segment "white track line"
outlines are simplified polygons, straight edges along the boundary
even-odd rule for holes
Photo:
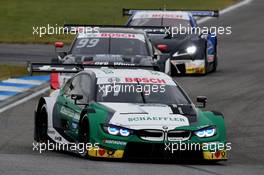
[[[32,99],[33,98],[38,96],[43,93],[44,93],[50,89],[48,86],[47,88],[43,89],[42,90],[32,94],[16,102],[6,106],[0,109],[0,113],[1,113],[7,110],[23,103],[27,101]],[[242,1],[238,3],[228,7],[220,11],[220,15],[222,15],[223,14],[231,11],[247,4],[253,1],[254,0],[246,0]],[[202,23],[211,19],[209,16],[208,18],[204,18],[197,21],[197,23]]]
[[[12,83],[25,84],[36,85],[40,85],[44,82],[42,81],[34,80],[30,80],[16,79],[9,79],[1,82],[8,83]]]
[[[0,95],[0,102],[2,100],[6,100],[4,99],[11,97],[7,95]]]
[[[15,102],[4,107],[0,109],[0,113],[4,112],[5,111],[21,104],[26,102],[27,101],[32,99],[44,93],[50,89],[50,87],[47,87],[43,89],[28,96],[27,96],[22,99]]]
[[[224,9],[219,12],[219,15],[222,15],[226,13],[236,9],[242,6],[246,5],[254,0],[244,0],[240,2],[230,6]],[[213,18],[211,17],[206,17],[204,18],[203,18],[197,21],[198,24],[204,23],[205,22]]]
[[[0,86],[0,91],[5,91],[18,92],[22,92],[28,90],[28,88],[23,88],[11,86]]]

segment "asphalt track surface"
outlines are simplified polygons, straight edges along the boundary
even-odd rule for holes
[[[264,0],[255,0],[250,4],[226,14],[216,21],[212,21],[205,23],[210,25],[217,23],[218,25],[231,26],[233,32],[231,36],[223,36],[219,38],[219,70],[215,73],[207,76],[193,77],[182,77],[176,78],[194,100],[196,95],[206,95],[209,99],[207,109],[211,109],[222,111],[225,115],[226,124],[228,133],[228,141],[232,143],[232,149],[229,155],[229,161],[211,165],[199,165],[190,163],[184,164],[169,164],[150,162],[139,163],[98,161],[86,160],[70,154],[55,152],[46,152],[41,154],[32,151],[33,131],[33,110],[38,98],[33,99],[12,109],[0,114],[0,175],[5,174],[58,174],[140,174],[149,174],[153,175],[158,174],[212,174],[216,175],[225,174],[238,174],[242,175],[247,174],[264,174],[264,87],[264,73],[263,48],[264,34],[263,30],[264,26],[264,17],[263,13],[264,5]],[[19,54],[18,50],[14,53],[12,48],[5,45],[6,49],[1,46],[0,53],[0,58],[3,62],[7,61],[8,53]],[[52,49],[48,46],[37,46],[36,49],[41,50],[42,57],[32,56],[32,59],[40,61],[46,61],[45,54],[50,54],[47,50]],[[22,59],[22,57],[13,57],[14,60]],[[27,47],[36,47],[31,45],[26,46]],[[27,56],[27,52],[22,53]],[[30,53],[38,53],[34,51]],[[8,48],[11,49],[9,53]]]

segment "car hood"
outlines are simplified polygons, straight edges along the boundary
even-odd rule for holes
[[[154,129],[163,130],[165,126],[169,131],[178,127],[190,126],[190,121],[187,116],[183,114],[179,114],[175,113],[171,106],[167,105],[159,104],[145,104],[123,103],[109,103],[103,102],[105,103],[99,103],[106,107],[113,112],[109,119],[109,124],[111,124],[137,130],[140,129]]]
[[[167,45],[171,53],[180,52],[185,52],[185,49],[189,46],[194,45],[202,50],[204,49],[205,42],[206,41],[197,35],[192,34],[188,35],[181,35],[179,34],[174,36],[174,38],[165,38],[167,37],[163,34],[164,35],[158,34],[154,35],[150,35],[151,42],[156,46],[160,44],[164,44]]]

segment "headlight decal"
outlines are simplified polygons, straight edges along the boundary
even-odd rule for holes
[[[194,132],[195,135],[201,138],[206,138],[214,136],[216,133],[216,128],[215,127],[211,127],[209,128],[205,128]]]
[[[119,132],[119,130],[117,128],[113,127],[109,127],[111,126],[107,127],[107,130],[109,134],[113,135],[117,135]]]
[[[197,47],[193,45],[191,46],[190,46],[186,48],[186,52],[191,55],[195,54],[197,50]]]
[[[130,130],[126,128],[121,127],[112,125],[105,125],[107,126],[103,126],[104,131],[109,134],[112,135],[127,137],[127,136],[131,135],[131,130]]]

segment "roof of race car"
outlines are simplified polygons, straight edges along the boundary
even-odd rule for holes
[[[123,79],[127,78],[131,79],[131,81],[135,82],[139,80],[139,81],[142,80],[141,84],[142,83],[147,83],[162,84],[166,84],[175,85],[175,83],[171,77],[164,73],[156,71],[143,69],[117,69],[107,68],[101,67],[103,68],[91,68],[85,69],[85,70],[93,72],[98,80],[100,79],[102,81],[98,81],[98,84],[103,83],[107,83],[107,80],[109,83],[109,78],[118,78]]]
[[[136,11],[133,17],[133,19],[148,18],[168,18],[177,19],[190,20],[190,14],[189,12],[179,11]]]
[[[144,41],[145,41],[145,32],[142,30],[135,29],[131,28],[99,28],[99,32],[78,33],[77,38],[95,37],[99,37],[106,38],[110,37],[113,38],[119,38],[134,39],[138,39]]]
[[[125,28],[111,27],[113,28],[109,27],[105,27],[101,28],[99,26],[99,32],[104,33],[125,33],[140,34],[144,34],[146,33],[142,30],[130,28]]]

